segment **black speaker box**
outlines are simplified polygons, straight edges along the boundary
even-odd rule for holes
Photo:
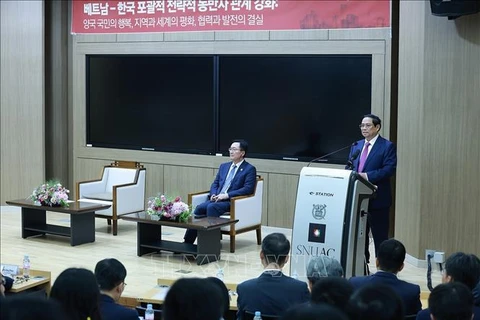
[[[454,19],[464,15],[473,14],[480,12],[480,0],[430,0],[430,3],[432,14],[438,16],[446,16],[450,19]]]

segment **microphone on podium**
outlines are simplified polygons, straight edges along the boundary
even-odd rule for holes
[[[315,162],[323,159],[327,157],[342,151],[348,148],[350,148],[357,145],[358,142],[355,142],[351,144],[334,151],[325,155],[319,157],[312,160],[308,163],[307,167],[309,167],[312,162]]]
[[[360,149],[357,149],[353,154],[348,161],[346,166],[345,169],[349,170],[353,170],[353,162],[359,155],[361,151]]]

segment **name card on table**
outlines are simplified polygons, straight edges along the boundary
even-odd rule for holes
[[[17,265],[1,264],[1,272],[3,275],[13,277],[13,278],[18,274],[19,270],[19,266]]]

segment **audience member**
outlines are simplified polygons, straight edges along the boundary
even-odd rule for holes
[[[429,297],[428,302],[432,320],[472,320],[473,298],[471,290],[465,285],[459,282],[450,282],[452,283],[441,284],[435,287],[432,291]]]
[[[291,308],[281,317],[281,320],[347,320],[349,319],[347,315],[338,309],[329,305],[323,304],[321,305],[311,305],[307,306],[303,305],[299,305]]]
[[[403,269],[406,252],[404,245],[399,241],[394,239],[390,239],[383,242],[380,246],[377,253],[376,264],[378,271],[370,276],[352,277],[349,281],[355,288],[359,288],[367,284],[383,284],[392,288],[402,298],[405,308],[406,315],[416,315],[421,309],[420,292],[420,288],[417,284],[412,284],[397,278],[397,274]]]
[[[13,295],[3,299],[0,299],[0,319],[5,320],[29,320],[33,319],[38,320],[64,320],[65,318],[60,305],[56,301],[43,298],[35,297],[24,294],[17,295]]]
[[[256,168],[246,161],[245,157],[248,151],[248,143],[244,140],[234,140],[228,150],[232,161],[221,164],[215,179],[210,188],[209,199],[205,202],[200,204],[196,207],[193,215],[196,217],[218,217],[226,212],[230,211],[230,198],[238,196],[250,195],[254,193],[256,180]],[[192,229],[188,229],[185,234],[184,239],[186,243],[194,243],[197,236],[197,231]]]
[[[169,290],[164,302],[162,317],[165,320],[217,320],[221,319],[225,309],[223,303],[218,303],[224,299],[218,286],[209,280],[196,278],[181,278],[176,281]]]
[[[475,306],[479,306],[480,308],[480,280],[477,285],[472,292],[473,293],[474,303]]]
[[[310,297],[309,291],[306,283],[292,278],[283,274],[282,271],[283,266],[287,263],[290,250],[290,243],[283,233],[274,233],[267,236],[263,239],[260,255],[261,262],[264,267],[263,273],[257,278],[248,280],[238,285],[237,289],[238,297],[237,302],[238,310],[237,319],[243,319],[244,311],[254,312],[259,311],[264,315],[280,316],[291,307],[308,301]]]
[[[457,252],[448,257],[445,263],[444,271],[442,275],[442,283],[458,282],[466,285],[469,290],[473,291],[480,279],[480,259],[476,256],[472,254],[468,254],[461,252]],[[417,320],[430,320],[430,309],[428,308],[421,311],[417,314]],[[474,306],[473,312],[476,318],[480,319],[480,306]]]
[[[205,280],[209,281],[219,288],[222,294],[222,299],[224,310],[223,309],[223,314],[224,318],[226,318],[230,308],[230,296],[228,288],[226,287],[224,282],[218,278],[216,277],[209,277]]]
[[[100,296],[100,291],[95,276],[91,271],[81,268],[68,268],[59,275],[51,288],[50,297],[51,298],[59,302],[65,315],[65,319],[76,320],[84,320],[88,318],[91,320],[97,320],[101,319],[99,306]]]
[[[378,283],[370,283],[357,290],[352,296],[349,302],[348,311],[351,319],[360,320],[403,320],[405,315],[403,304],[402,300],[398,294],[389,286]]]
[[[127,273],[126,269],[122,263],[115,259],[112,258],[99,261],[96,265],[95,270],[95,276],[101,293],[100,300],[100,312],[103,320],[138,320],[138,315],[137,311],[117,304],[126,286],[125,280]]]
[[[0,289],[0,296],[5,296],[5,292],[8,292],[12,287],[14,280],[11,278],[0,273],[1,280]]]
[[[345,310],[348,304],[348,302],[354,290],[352,285],[344,278],[340,277],[329,277],[325,278],[322,278],[315,283],[311,292],[311,304],[318,304],[325,303],[336,307],[342,310]]]
[[[310,291],[318,279],[326,277],[344,277],[344,271],[340,263],[336,260],[327,256],[323,255],[319,255],[311,258],[307,266],[307,271],[308,284]]]

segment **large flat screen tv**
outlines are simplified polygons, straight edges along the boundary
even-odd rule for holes
[[[260,56],[256,55],[244,56],[221,56],[219,60],[219,133],[221,150],[226,150],[232,138],[241,136],[250,142],[250,156],[257,157],[307,161],[334,151],[362,138],[358,126],[363,115],[371,111],[371,72],[372,64],[370,55],[344,55],[288,56],[276,55]],[[345,163],[349,150],[347,149],[324,159],[326,162]]]
[[[87,143],[94,147],[118,148],[212,155],[218,153],[226,154],[232,139],[243,138],[250,144],[249,157],[297,161],[308,161],[336,150],[361,138],[358,126],[362,116],[371,111],[371,96],[372,60],[371,55],[87,55]],[[325,158],[328,163],[345,163],[348,154],[347,150]]]
[[[213,56],[117,55],[89,55],[87,59],[87,143],[95,147],[101,147],[212,154],[215,150],[214,142],[213,91],[214,86],[213,69]]]

